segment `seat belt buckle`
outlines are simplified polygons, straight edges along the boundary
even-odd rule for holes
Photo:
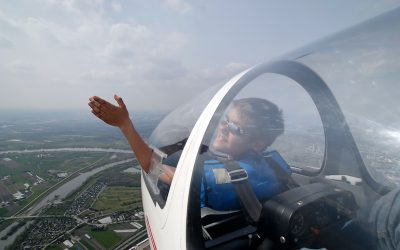
[[[244,169],[238,169],[236,170],[228,171],[228,174],[230,178],[232,184],[233,183],[243,181],[248,179],[248,175],[246,170]]]

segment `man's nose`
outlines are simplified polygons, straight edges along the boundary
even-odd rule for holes
[[[229,132],[228,128],[228,124],[225,122],[221,122],[219,128],[221,133],[225,135],[227,135]]]

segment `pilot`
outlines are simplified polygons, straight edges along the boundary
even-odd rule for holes
[[[224,159],[234,160],[243,169],[247,172],[249,183],[258,199],[265,200],[278,193],[284,189],[283,184],[279,182],[276,168],[280,168],[279,172],[284,172],[290,176],[290,170],[278,153],[270,153],[271,157],[276,164],[275,170],[265,160],[261,153],[267,149],[284,130],[284,125],[281,111],[274,103],[258,98],[246,98],[233,101],[214,134],[209,147],[210,151],[220,156],[210,160],[206,160],[204,166],[204,172],[201,190],[201,207],[208,207],[218,210],[232,210],[241,208],[227,171],[223,163]],[[129,117],[129,113],[121,97],[115,95],[114,99],[118,102],[118,107],[97,96],[90,97],[88,105],[92,108],[92,113],[109,125],[118,127],[127,139],[143,170],[148,174],[151,169],[153,151],[144,141],[135,128],[132,121]],[[170,184],[174,175],[175,168],[163,164],[163,173],[158,177],[161,181]]]
[[[264,99],[258,98],[247,98],[242,99],[234,100],[221,121],[215,132],[210,144],[210,151],[219,157],[205,161],[204,168],[203,183],[201,187],[201,206],[210,207],[217,210],[232,210],[240,208],[240,203],[233,186],[225,164],[226,160],[234,160],[240,168],[246,171],[251,188],[259,200],[266,200],[286,189],[278,179],[278,174],[291,175],[290,169],[285,162],[276,151],[267,152],[266,154],[276,163],[274,167],[264,159],[265,155],[261,155],[275,140],[284,130],[284,124],[281,110],[273,103]]]

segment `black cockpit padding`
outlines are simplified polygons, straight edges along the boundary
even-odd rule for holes
[[[346,222],[352,220],[355,216],[358,208],[352,193],[343,189],[323,183],[315,183],[295,188],[275,196],[264,203],[257,230],[258,234],[264,237],[268,237],[279,245],[279,248],[283,249],[313,246],[315,242],[330,235],[334,232],[340,230]]]

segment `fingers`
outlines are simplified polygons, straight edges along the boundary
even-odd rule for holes
[[[112,106],[114,105],[101,98],[97,96],[92,96],[94,97],[89,98],[89,101],[93,103],[94,105],[95,103],[95,106],[99,107],[104,105],[105,106]]]
[[[89,98],[89,102],[88,104],[91,108],[97,112],[111,110],[116,107],[116,106],[110,103],[99,97],[95,96]]]
[[[92,109],[91,112],[96,116],[102,120],[105,121],[105,117],[106,113],[105,113],[107,109],[107,103],[104,103],[102,104],[94,99],[95,98],[90,98],[88,104],[91,108]]]
[[[114,98],[117,102],[120,107],[125,109],[126,107],[122,99],[122,98],[115,94],[114,97]]]
[[[88,104],[92,109],[93,111],[98,112],[100,111],[99,107],[93,102],[88,102]]]
[[[99,104],[93,102],[89,102],[88,104],[92,109],[92,113],[99,117],[100,119],[100,115],[104,120],[104,117],[106,114],[107,109],[104,108],[104,106],[98,105]]]
[[[101,104],[100,101],[95,99],[96,98],[91,97],[89,100],[89,101],[88,105],[93,109],[99,109],[101,108]]]
[[[97,96],[90,97],[88,104],[91,108],[91,112],[97,117],[108,124],[115,126],[119,126],[127,119],[129,119],[129,115],[127,111],[126,107],[121,97],[114,95],[114,99],[118,102],[118,106],[112,104]]]
[[[103,120],[104,118],[102,115],[102,111],[98,108],[94,106],[92,105],[94,104],[89,103],[88,104],[92,109],[91,111],[94,115]]]
[[[89,99],[91,101],[95,101],[101,104],[104,104],[108,102],[103,99],[97,96],[94,96]]]
[[[92,113],[97,117],[101,119],[101,115],[93,110],[91,110],[91,114]]]

